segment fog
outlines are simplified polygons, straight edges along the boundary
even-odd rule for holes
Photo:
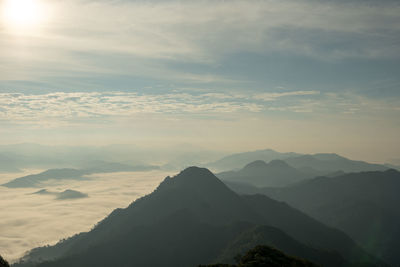
[[[103,174],[95,174],[88,176],[89,180],[82,181],[68,180],[61,182],[52,181],[47,183],[45,187],[35,188],[11,189],[0,186],[0,209],[3,217],[0,223],[0,251],[5,258],[12,262],[16,260],[30,249],[48,244],[53,244],[62,239],[83,231],[88,231],[98,222],[110,213],[113,209],[125,207],[137,198],[151,192],[167,175],[174,174],[161,171],[152,171],[150,172],[126,172]],[[64,200],[57,200],[51,195],[31,194],[43,188],[52,191],[63,191],[67,189],[76,190],[88,194],[88,198]],[[41,170],[28,170],[23,174],[0,174],[0,183],[2,184],[25,174],[37,173]]]

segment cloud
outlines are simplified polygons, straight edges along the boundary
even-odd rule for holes
[[[266,93],[258,94],[253,97],[255,99],[266,101],[274,101],[278,99],[278,98],[290,96],[303,96],[318,95],[321,93],[318,91],[292,91],[290,92],[284,92]]]
[[[52,7],[53,13],[52,20],[38,33],[16,37],[8,31],[0,29],[0,60],[7,65],[1,73],[0,80],[32,79],[93,73],[124,74],[180,81],[205,82],[232,81],[226,75],[206,73],[200,74],[191,69],[177,71],[170,67],[168,62],[188,62],[218,66],[224,58],[228,58],[237,53],[292,53],[324,60],[338,60],[351,58],[388,59],[398,58],[400,54],[398,43],[400,34],[400,6],[392,4],[368,5],[359,0],[351,3],[303,0],[297,1],[193,1],[87,1],[80,0],[66,1],[43,1]]]
[[[106,216],[114,209],[125,207],[137,198],[151,192],[166,176],[172,174],[159,171],[153,171],[142,173],[128,173],[98,174],[91,176],[90,180],[82,182],[70,181],[60,184],[48,183],[45,187],[53,191],[62,191],[69,188],[88,192],[91,198],[83,198],[71,200],[58,201],[51,195],[43,195],[31,194],[36,190],[28,189],[10,189],[0,186],[0,208],[4,218],[0,223],[0,248],[3,257],[13,261],[20,257],[28,250],[38,246],[53,244],[62,239],[83,231],[87,231]],[[1,183],[11,180],[11,175],[2,174]]]
[[[58,120],[71,123],[83,119],[86,124],[88,119],[92,119],[95,123],[97,119],[106,118],[111,119],[129,117],[146,114],[164,114],[192,116],[198,114],[220,116],[226,113],[260,113],[266,110],[267,102],[276,101],[278,105],[283,105],[278,100],[290,97],[293,102],[293,98],[319,95],[319,91],[303,91],[281,92],[245,95],[238,93],[229,94],[217,93],[196,93],[189,91],[179,92],[161,94],[147,94],[132,92],[76,92],[72,93],[60,92],[36,95],[17,93],[0,93],[0,120],[11,121],[23,123]]]
[[[328,116],[344,114],[352,114],[359,116],[385,117],[389,118],[397,115],[400,104],[397,98],[389,101],[367,98],[360,95],[348,93],[323,93],[314,90],[304,91],[283,91],[259,93],[219,93],[197,92],[189,89],[167,93],[112,92],[59,92],[37,95],[17,93],[0,93],[0,119],[5,123],[27,125],[37,125],[55,128],[62,126],[75,125],[106,124],[111,125],[115,122],[148,116],[173,119],[178,117],[196,120],[200,116],[223,120],[237,118],[248,118],[254,116],[272,116],[278,112],[282,112],[289,118],[291,113],[308,113],[320,116]]]

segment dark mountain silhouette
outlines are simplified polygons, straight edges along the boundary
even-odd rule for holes
[[[235,170],[242,168],[247,164],[254,161],[261,160],[267,162],[274,160],[280,159],[284,159],[292,157],[300,156],[301,154],[291,152],[287,153],[282,153],[275,151],[271,149],[266,149],[264,150],[260,150],[248,152],[239,153],[230,155],[223,158],[217,161],[205,165],[212,169],[220,171]]]
[[[238,259],[238,263],[234,265],[221,264],[201,265],[198,267],[257,267],[261,266],[276,267],[288,266],[289,267],[317,267],[319,266],[307,260],[291,256],[288,255],[272,247],[259,245],[246,252],[246,254]]]
[[[41,173],[37,174],[30,175],[18,178],[11,181],[2,185],[3,186],[10,188],[38,187],[43,186],[43,182],[50,180],[66,180],[70,179],[77,180],[83,180],[85,175],[96,173],[128,172],[139,171],[145,171],[157,169],[159,168],[157,166],[145,165],[132,166],[130,165],[112,162],[98,161],[93,161],[84,165],[87,167],[84,169],[62,168],[64,169],[50,169]]]
[[[0,267],[9,267],[9,265],[7,261],[1,257],[1,254],[0,257]]]
[[[125,209],[116,209],[90,232],[77,235],[53,246],[34,249],[24,259],[26,263],[14,266],[38,266],[42,267],[81,266],[195,266],[201,263],[211,263],[225,255],[230,255],[230,251],[240,251],[238,244],[253,244],[260,242],[266,245],[275,245],[284,251],[289,250],[293,255],[308,256],[315,262],[329,266],[346,266],[353,262],[362,262],[369,266],[374,266],[381,263],[358,247],[351,239],[342,232],[328,227],[295,209],[261,195],[241,197],[232,191],[206,168],[189,167],[173,178],[167,177],[153,193],[137,200]],[[47,261],[37,264],[31,264],[43,260]]]
[[[292,167],[288,165],[285,161],[279,160],[274,160],[268,163],[258,160],[248,164],[242,169],[238,171],[221,172],[216,176],[223,180],[237,182],[243,182],[259,187],[279,187],[298,182],[307,178],[312,178]]]
[[[233,263],[236,257],[244,253],[248,250],[260,244],[267,244],[292,255],[300,257],[304,257],[313,261],[318,262],[326,266],[343,266],[347,264],[338,253],[327,252],[311,248],[297,241],[282,231],[274,227],[264,225],[262,226],[258,226],[250,227],[241,233],[225,248],[216,261],[218,262]]]
[[[45,189],[42,189],[32,194],[47,195],[51,195],[55,196],[56,199],[61,200],[74,199],[83,198],[87,198],[88,196],[87,194],[74,190],[68,189],[61,192],[55,192],[49,191]]]
[[[265,194],[278,200],[282,200],[314,217],[324,223],[345,231],[366,249],[375,255],[396,266],[400,264],[400,255],[398,251],[400,244],[400,210],[398,206],[400,202],[400,172],[393,169],[381,172],[366,172],[347,174],[335,178],[320,177],[292,186],[278,189],[268,188],[260,190]]]

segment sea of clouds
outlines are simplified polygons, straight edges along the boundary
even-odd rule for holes
[[[125,207],[137,198],[152,192],[161,181],[167,176],[173,174],[160,171],[152,171],[150,172],[125,172],[106,174],[95,174],[88,176],[88,180],[83,181],[69,180],[48,182],[45,187],[35,188],[26,188],[20,189],[8,188],[0,186],[0,209],[1,213],[0,228],[0,254],[11,262],[15,261],[32,248],[49,244],[54,244],[62,238],[66,238],[80,232],[88,231],[98,222],[108,215],[113,209]],[[43,188],[59,192],[68,189],[76,190],[88,194],[88,198],[61,200],[55,199],[53,195],[45,195],[31,194]],[[0,174],[0,185],[23,175],[15,174]],[[39,172],[37,171],[29,170],[26,174]]]

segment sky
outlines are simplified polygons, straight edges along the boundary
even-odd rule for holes
[[[305,153],[334,152],[351,158],[379,162],[400,162],[400,27],[400,5],[398,1],[324,0],[272,0],[258,1],[212,0],[208,1],[140,0],[0,0],[0,144],[31,142],[44,144],[95,145],[139,143],[154,147],[158,144],[191,144],[198,147],[234,152],[267,148]]]

